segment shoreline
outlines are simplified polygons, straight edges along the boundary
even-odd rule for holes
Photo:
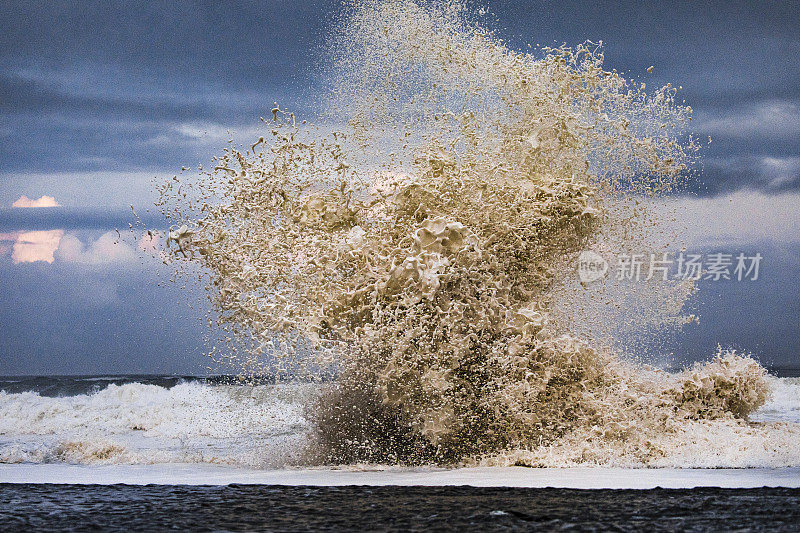
[[[736,488],[800,488],[800,467],[729,469],[649,469],[586,467],[563,468],[485,467],[446,469],[388,467],[384,469],[366,467],[285,469],[258,470],[208,464],[168,463],[148,465],[8,464],[0,464],[0,484],[43,484],[110,485],[115,484],[138,485],[203,485],[220,486],[233,484],[299,486],[447,486],[588,489],[642,489],[665,488],[683,489],[703,487]]]

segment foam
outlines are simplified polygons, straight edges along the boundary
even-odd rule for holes
[[[698,148],[686,130],[692,108],[677,103],[674,86],[651,89],[604,68],[602,46],[591,43],[527,53],[512,50],[488,30],[473,22],[464,4],[389,0],[353,4],[331,37],[329,119],[343,127],[330,135],[275,104],[270,142],[260,137],[249,149],[230,146],[196,182],[188,198],[178,179],[163,185],[161,203],[181,225],[169,233],[178,269],[200,265],[208,278],[216,325],[228,334],[219,356],[249,375],[279,368],[295,374],[335,370],[339,378],[310,409],[311,437],[306,459],[323,463],[610,465],[615,466],[796,464],[795,425],[751,426],[747,418],[770,398],[770,380],[753,358],[733,352],[719,352],[713,360],[674,377],[642,366],[605,341],[597,325],[645,322],[651,334],[694,319],[682,316],[682,304],[691,287],[654,281],[609,304],[633,313],[606,312],[600,305],[585,313],[565,312],[592,291],[572,284],[576,256],[585,248],[600,245],[621,251],[650,242],[658,230],[653,205],[684,180]],[[728,439],[737,439],[746,448],[719,455]]]
[[[227,485],[234,483],[239,484],[335,486],[357,485],[382,486],[449,486],[599,489],[631,489],[715,487],[733,488],[785,487],[800,488],[800,468],[738,470],[732,469],[699,470],[681,469],[633,469],[607,468],[535,469],[514,467],[498,468],[425,469],[373,468],[360,471],[356,468],[336,469],[252,470],[212,465],[177,464],[125,466],[35,465],[0,465],[0,483],[111,484]]]
[[[114,385],[90,395],[51,398],[32,393],[0,394],[0,411],[4,414],[0,428],[0,463],[104,465],[111,464],[222,464],[239,467],[267,468],[292,463],[301,465],[310,427],[303,414],[310,398],[317,396],[324,385],[296,384],[251,387],[189,383],[170,388],[142,384]],[[540,449],[536,453],[517,450],[507,454],[485,459],[483,464],[501,467],[520,463],[542,466],[574,467],[589,464],[620,467],[695,468],[781,468],[799,466],[797,414],[800,409],[800,385],[795,378],[770,378],[778,393],[750,419],[771,421],[746,423],[740,420],[697,420],[680,424],[681,432],[656,435],[660,439],[650,444],[663,452],[659,455],[637,453],[629,447],[613,446],[591,435],[579,442],[565,440],[559,445]]]
[[[290,384],[271,386],[212,386],[196,383],[183,383],[170,388],[133,383],[119,386],[113,384],[93,394],[54,398],[42,397],[32,392],[12,394],[0,392],[0,463],[37,463],[60,462],[87,464],[190,462],[225,463],[258,466],[283,464],[298,454],[307,424],[303,414],[303,404],[314,392],[310,385]]]
[[[749,418],[753,421],[760,422],[780,421],[796,423],[800,423],[800,378],[770,378],[771,396],[763,406]]]

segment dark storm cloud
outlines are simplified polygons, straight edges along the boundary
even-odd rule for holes
[[[188,123],[210,123],[227,128],[249,128],[268,111],[274,99],[303,110],[318,83],[318,64],[326,27],[335,24],[336,1],[276,2],[86,2],[77,7],[73,2],[4,2],[0,26],[0,173],[172,169],[208,158],[217,151],[207,144],[183,137],[175,131]],[[776,137],[767,123],[762,129],[751,129],[745,138],[707,127],[728,117],[744,116],[751,107],[800,104],[800,10],[794,2],[672,2],[498,1],[489,3],[490,22],[512,47],[522,48],[532,41],[541,45],[604,40],[607,65],[653,86],[669,82],[683,86],[680,95],[695,108],[695,131],[716,141],[702,153],[711,159],[790,157],[800,156],[800,135],[793,132]],[[753,175],[749,182],[740,167],[727,174],[717,167],[702,178],[701,194],[726,191],[737,186],[774,191],[774,179]],[[796,188],[796,180],[779,179],[787,189]],[[644,72],[649,65],[657,66],[652,76]]]
[[[678,98],[695,108],[693,129],[704,141],[709,134],[714,141],[701,152],[700,186],[694,189],[701,194],[715,194],[743,188],[774,192],[800,189],[800,180],[778,174],[764,175],[769,169],[759,161],[778,158],[783,159],[800,157],[800,61],[800,4],[793,2],[541,2],[499,2],[491,4],[503,31],[511,35],[510,44],[519,48],[532,39],[542,45],[581,42],[585,40],[603,41],[607,67],[616,69],[653,87],[669,83],[681,87]],[[775,113],[761,121],[755,120],[762,109],[772,109]],[[742,162],[742,166],[717,164],[721,160]],[[651,75],[644,71],[651,65],[656,67]],[[794,124],[793,128],[784,128],[786,123]]]
[[[606,59],[611,67],[639,76],[651,64],[657,68],[645,81],[683,85],[685,94],[700,105],[716,102],[728,105],[758,97],[797,96],[798,66],[794,58],[800,50],[800,9],[795,2],[578,2],[569,0],[557,2],[500,2],[492,4],[498,15],[499,25],[515,36],[511,43],[520,46],[534,38],[540,44],[575,43],[587,40],[604,42]]]
[[[27,65],[32,59],[38,64],[58,68],[86,59],[100,65],[114,65],[150,75],[154,80],[164,75],[167,80],[183,77],[211,80],[219,86],[252,87],[256,84],[273,86],[292,82],[296,59],[305,57],[317,37],[320,23],[331,2],[272,0],[268,2],[87,1],[77,5],[73,1],[23,2],[4,2],[4,30],[0,36],[0,45],[7,60]]]
[[[0,209],[0,232],[65,229],[66,238],[82,232],[106,232],[135,222],[127,204],[135,204],[147,227],[163,228],[168,224],[145,211],[153,205],[151,179],[169,177],[186,165],[206,164],[231,137],[254,135],[254,129],[276,100],[307,115],[314,113],[313,96],[321,83],[319,66],[325,31],[336,24],[337,0],[204,2],[144,1],[4,1],[0,3],[0,207],[8,207],[23,194],[34,199],[47,194],[68,208]],[[512,48],[527,50],[527,43],[546,45],[603,40],[606,65],[652,88],[668,83],[683,86],[678,97],[695,108],[693,129],[704,143],[697,192],[712,196],[745,189],[775,193],[800,190],[800,6],[795,2],[623,2],[490,0],[488,22]],[[202,293],[202,287],[157,286],[170,272],[157,273],[136,263],[92,265],[65,262],[16,264],[0,260],[0,374],[159,372],[204,373],[202,312],[189,312],[186,303]],[[762,282],[702,293],[715,295],[702,314],[707,318],[674,348],[689,360],[709,357],[717,342],[733,341],[738,347],[758,353],[768,363],[797,364],[797,275],[800,253],[793,244],[787,259],[776,249],[761,249],[767,259]]]
[[[172,174],[185,164],[206,163],[221,150],[227,139],[209,139],[209,143],[202,142],[203,123],[184,123],[169,121],[159,121],[155,113],[149,120],[137,121],[131,120],[123,121],[78,117],[31,114],[15,117],[22,132],[0,137],[0,172],[11,173],[90,171],[126,171],[149,170]],[[195,128],[201,136],[183,134],[184,128]],[[251,126],[228,123],[233,131]],[[74,186],[81,187],[79,180]],[[4,180],[0,176],[0,187]]]
[[[45,208],[6,208],[0,209],[0,232],[61,229],[67,230],[80,229],[90,229],[107,230],[111,228],[128,229],[130,223],[139,227],[140,223],[147,227],[161,227],[165,225],[164,219],[160,216],[151,213],[135,214],[130,210],[104,210],[72,209],[55,207]]]
[[[0,172],[159,169],[175,168],[200,156],[171,131],[177,126],[189,122],[212,122],[231,128],[253,125],[278,99],[285,104],[296,103],[313,81],[313,60],[330,3],[273,1],[228,3],[150,2],[44,2],[4,2],[0,10]],[[153,140],[173,136],[159,144]]]
[[[707,159],[702,163],[702,175],[704,180],[698,189],[708,194],[713,195],[729,193],[739,190],[752,190],[775,194],[783,192],[800,190],[800,157],[775,157],[771,155],[743,155],[734,157]]]

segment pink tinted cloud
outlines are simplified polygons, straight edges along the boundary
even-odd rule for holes
[[[138,242],[138,249],[142,251],[153,251],[157,249],[160,239],[160,233],[155,231],[149,231],[142,235]]]
[[[54,197],[44,195],[37,199],[31,199],[24,195],[23,195],[11,205],[12,207],[21,208],[55,207],[59,207],[60,205],[55,199]]]
[[[23,232],[18,234],[13,245],[12,254],[12,259],[15,264],[22,263],[30,263],[38,261],[43,261],[49,263],[53,263],[54,259],[54,253],[58,248],[64,234],[64,230],[47,230],[45,231],[37,231]]]
[[[110,231],[102,235],[96,240],[84,243],[76,236],[68,233],[62,240],[55,254],[56,259],[64,262],[91,265],[97,265],[117,263],[129,263],[137,260],[138,256],[135,250],[128,244],[120,240],[118,233]]]
[[[62,229],[52,230],[0,233],[0,256],[4,256],[10,252],[12,260],[15,264],[42,261],[48,263],[59,262],[89,265],[120,264],[137,262],[142,256],[142,252],[152,256],[157,253],[160,236],[158,232],[143,233],[135,242],[130,244],[121,240],[118,231],[108,231],[95,240],[82,241],[76,234],[67,233]]]

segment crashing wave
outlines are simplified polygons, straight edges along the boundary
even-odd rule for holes
[[[601,343],[570,333],[581,329],[554,312],[554,298],[570,298],[560,287],[582,249],[621,234],[630,242],[647,223],[647,201],[679,186],[696,150],[695,142],[683,132],[692,110],[675,102],[676,89],[668,85],[653,91],[603,67],[602,47],[590,43],[532,53],[512,51],[490,32],[472,22],[460,2],[427,5],[412,0],[390,0],[354,6],[332,39],[331,121],[347,125],[329,135],[275,105],[269,143],[262,138],[248,149],[229,147],[196,184],[185,203],[177,180],[164,185],[161,203],[186,224],[171,239],[180,245],[175,260],[196,262],[207,272],[218,325],[230,332],[229,360],[249,374],[284,364],[298,372],[334,368],[340,377],[309,413],[316,427],[309,457],[320,462],[488,463],[504,456],[535,465],[589,462],[655,465],[668,454],[666,443],[691,427],[746,428],[746,416],[765,402],[769,393],[765,373],[753,360],[729,353],[674,378],[632,364]]]

